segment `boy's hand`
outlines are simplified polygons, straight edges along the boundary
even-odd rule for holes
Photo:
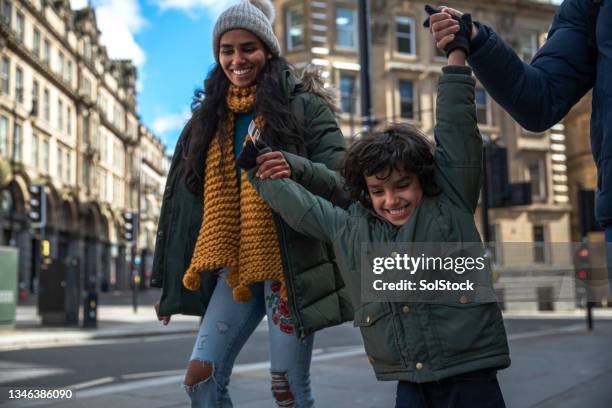
[[[291,176],[291,168],[280,151],[274,151],[258,155],[255,162],[260,166],[255,176],[262,179],[269,178],[273,179],[282,178],[287,178]]]
[[[460,42],[464,43],[462,47],[466,52],[466,56],[469,52],[469,42],[477,35],[478,30],[471,20],[460,11],[447,7],[443,7],[436,9],[430,6],[426,6],[426,10],[430,15],[429,19],[423,25],[429,28],[434,37],[438,50],[445,51],[448,57],[451,51],[457,47],[448,48],[448,46],[456,40],[458,36],[464,37]]]

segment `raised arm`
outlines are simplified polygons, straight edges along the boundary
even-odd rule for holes
[[[481,187],[482,163],[482,141],[477,125],[474,101],[474,91],[475,81],[471,75],[471,68],[464,66],[449,65],[443,68],[443,73],[438,86],[435,133],[436,149],[434,156],[436,169],[435,174],[436,183],[455,205],[473,213],[476,208]]]
[[[566,0],[560,7],[556,14],[546,42],[536,55],[531,64],[524,63],[508,45],[495,33],[489,28],[483,25],[478,26],[478,33],[472,42],[472,52],[468,60],[476,76],[491,96],[525,128],[532,131],[544,131],[561,120],[573,106],[593,87],[595,79],[595,54],[587,45],[588,34],[587,27],[588,1]]]

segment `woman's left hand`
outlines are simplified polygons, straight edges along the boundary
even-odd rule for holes
[[[287,178],[291,176],[291,168],[280,151],[273,151],[261,155],[256,158],[256,162],[259,166],[256,176],[262,179],[269,178],[274,179],[283,178]]]

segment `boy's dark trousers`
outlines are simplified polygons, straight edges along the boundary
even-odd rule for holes
[[[396,408],[506,408],[497,379],[495,369],[484,369],[447,378],[442,380],[419,384],[405,381],[398,381],[396,400]]]

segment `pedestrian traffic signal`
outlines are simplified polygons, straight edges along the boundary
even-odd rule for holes
[[[135,242],[136,220],[137,222],[134,212],[124,212],[123,215],[124,224],[123,229],[123,236],[126,242]]]
[[[46,197],[44,189],[44,185],[40,184],[34,184],[29,187],[29,191],[30,195],[29,202],[30,211],[29,212],[29,217],[32,227],[37,228],[41,228],[45,226],[46,222]]]

